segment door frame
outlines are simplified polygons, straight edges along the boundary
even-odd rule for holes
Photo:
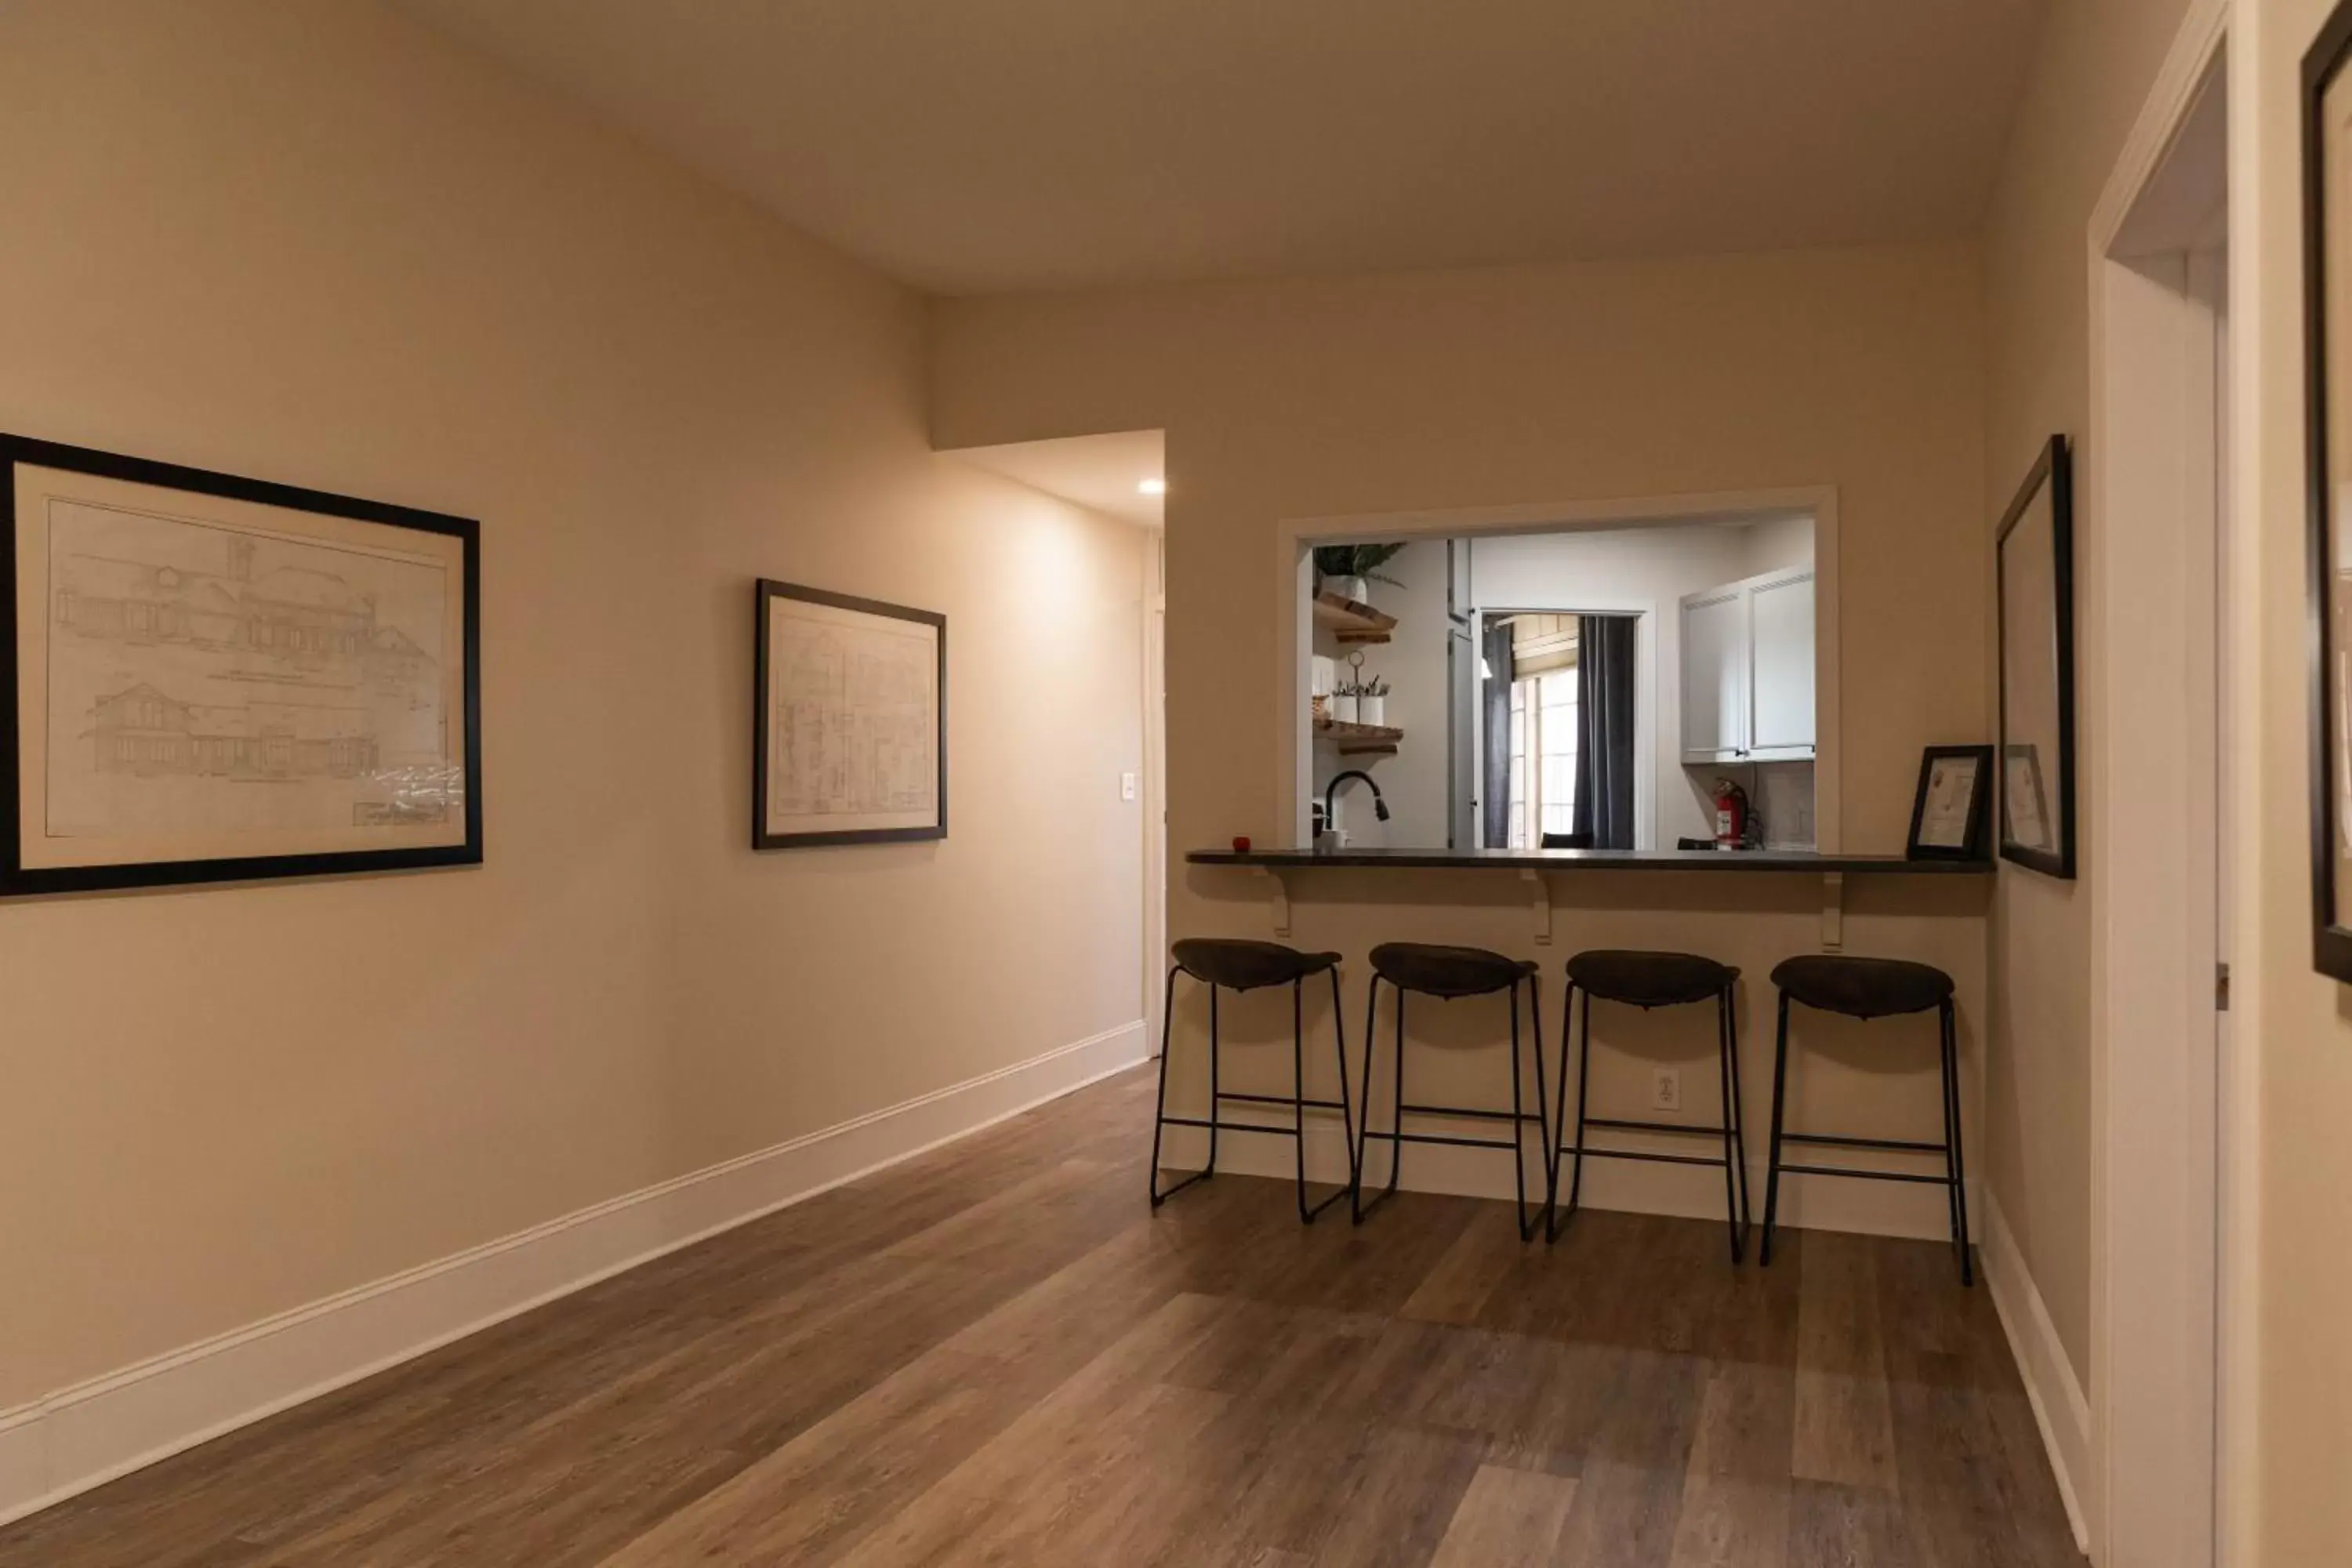
[[[2227,930],[2223,771],[2228,763],[2222,563],[2231,508],[2224,488],[2232,371],[2222,347],[2229,312],[2209,258],[2227,247],[2229,157],[2226,0],[2194,0],[2086,226],[2091,395],[2082,500],[2087,760],[2086,867],[2091,901],[2091,1331],[2087,1455],[2056,1455],[2083,1491],[2078,1527],[2095,1561],[2158,1568],[2211,1568],[2223,1528],[2222,1436],[2232,1328],[2221,1297],[2231,1150],[2216,967]]]
[[[1636,848],[1654,848],[1664,780],[1659,776],[1656,724],[1656,695],[1658,688],[1658,640],[1663,632],[1657,601],[1624,597],[1601,600],[1580,599],[1573,607],[1519,605],[1476,606],[1470,611],[1472,646],[1481,648],[1487,618],[1526,615],[1612,616],[1636,620],[1635,682],[1635,826]],[[1474,761],[1483,759],[1486,739],[1483,704],[1473,712],[1471,749]],[[1483,843],[1486,807],[1483,789],[1474,796],[1473,834]]]

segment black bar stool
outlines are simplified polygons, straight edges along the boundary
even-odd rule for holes
[[[1268,1133],[1293,1138],[1297,1150],[1297,1188],[1299,1216],[1305,1224],[1354,1188],[1355,1144],[1348,1085],[1337,952],[1304,952],[1275,942],[1235,939],[1194,938],[1174,942],[1163,1016],[1158,1095],[1150,1180],[1151,1207],[1156,1208],[1177,1192],[1213,1174],[1220,1130]],[[1294,1038],[1294,1089],[1291,1097],[1221,1090],[1219,1079],[1219,989],[1244,992],[1285,983],[1293,989]],[[1165,1110],[1174,977],[1184,973],[1210,987],[1210,1116],[1206,1119],[1170,1116]],[[1340,1073],[1340,1099],[1333,1100],[1305,1098],[1303,1088],[1303,981],[1318,972],[1330,974],[1334,1013],[1335,1053]],[[1350,1163],[1349,1182],[1310,1207],[1307,1202],[1303,1115],[1307,1107],[1340,1110]],[[1208,1160],[1203,1168],[1164,1192],[1158,1185],[1162,1131],[1169,1125],[1206,1128],[1210,1133]],[[1222,1121],[1221,1108],[1224,1101],[1291,1106],[1295,1115],[1292,1128]]]
[[[1657,951],[1595,950],[1578,953],[1567,962],[1558,1112],[1554,1123],[1567,1136],[1565,1100],[1579,994],[1582,995],[1584,1048],[1577,1078],[1577,1115],[1573,1143],[1556,1142],[1548,1163],[1547,1238],[1555,1241],[1561,1226],[1558,1205],[1559,1155],[1574,1155],[1567,1209],[1570,1218],[1577,1212],[1582,1159],[1587,1156],[1724,1168],[1732,1259],[1740,1261],[1750,1222],[1740,1104],[1738,1031],[1733,993],[1740,971],[1700,955]],[[1591,1054],[1590,1005],[1593,998],[1650,1009],[1715,1001],[1717,1013],[1718,1072],[1724,1107],[1722,1125],[1710,1127],[1636,1120],[1591,1118],[1585,1110]],[[1721,1156],[1701,1156],[1588,1146],[1589,1128],[1721,1137]]]
[[[1355,1160],[1353,1216],[1358,1224],[1397,1190],[1404,1142],[1513,1151],[1521,1239],[1532,1238],[1536,1223],[1528,1212],[1522,1144],[1522,1125],[1533,1121],[1541,1137],[1544,1127],[1541,1039],[1537,964],[1478,948],[1390,942],[1374,948],[1369,956],[1374,972],[1369,984],[1364,1064],[1367,1103],[1362,1148]],[[1512,1108],[1508,1112],[1495,1109],[1409,1103],[1404,1097],[1404,994],[1412,991],[1446,1001],[1505,991],[1510,994]],[[1370,1127],[1377,999],[1382,979],[1396,990],[1395,1047],[1397,1054],[1391,1129],[1377,1134]],[[1409,1114],[1511,1122],[1510,1141],[1404,1131],[1403,1117]],[[1526,985],[1536,1041],[1537,1112],[1530,1117],[1522,1110],[1518,986]],[[1370,1140],[1383,1137],[1391,1143],[1391,1168],[1387,1186],[1369,1205],[1362,1203],[1362,1174]]]
[[[1788,959],[1774,969],[1771,979],[1780,991],[1767,1207],[1759,1258],[1769,1266],[1777,1213],[1777,1190],[1782,1170],[1797,1173],[1941,1184],[1947,1186],[1952,1238],[1964,1287],[1973,1283],[1966,1211],[1953,980],[1934,966],[1912,962],[1838,955],[1807,955]],[[1866,1020],[1936,1010],[1938,1014],[1944,1127],[1942,1143],[1783,1131],[1790,1002],[1793,1000],[1815,1009]],[[1943,1153],[1947,1171],[1941,1175],[1782,1163],[1783,1142]]]

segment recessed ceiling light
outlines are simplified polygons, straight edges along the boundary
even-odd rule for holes
[[[1148,478],[1139,482],[1138,489],[1139,493],[1149,496],[1160,496],[1166,493],[1167,484],[1164,479],[1157,478]]]

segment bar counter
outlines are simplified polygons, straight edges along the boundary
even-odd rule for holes
[[[1324,849],[1196,849],[1186,853],[1187,863],[1293,869],[1349,868],[1486,868],[1546,872],[1589,870],[1630,871],[1781,872],[1828,874],[1988,875],[1994,868],[1985,860],[1909,859],[1902,856],[1831,854],[1807,850],[1538,850],[1371,847]]]
[[[1821,878],[1821,945],[1828,952],[1843,947],[1843,891],[1847,878],[1983,878],[1995,870],[1989,860],[1913,859],[1898,855],[1828,853],[1807,850],[1742,850],[1451,849],[1435,847],[1274,848],[1237,850],[1228,847],[1191,849],[1184,858],[1190,865],[1246,868],[1266,879],[1276,934],[1287,935],[1291,925],[1289,875],[1307,872],[1421,870],[1510,872],[1528,887],[1536,942],[1549,946],[1551,939],[1553,877],[1564,878],[1562,890],[1573,903],[1578,873],[1814,876]]]

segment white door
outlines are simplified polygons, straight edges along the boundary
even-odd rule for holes
[[[1748,694],[1748,609],[1745,594],[1736,585],[1685,598],[1681,605],[1682,700],[1683,752],[1685,762],[1736,761],[1744,752]]]
[[[1747,746],[1751,756],[1762,760],[1811,758],[1815,751],[1814,685],[1814,579],[1811,570],[1757,582],[1748,589],[1751,656],[1752,719]]]

